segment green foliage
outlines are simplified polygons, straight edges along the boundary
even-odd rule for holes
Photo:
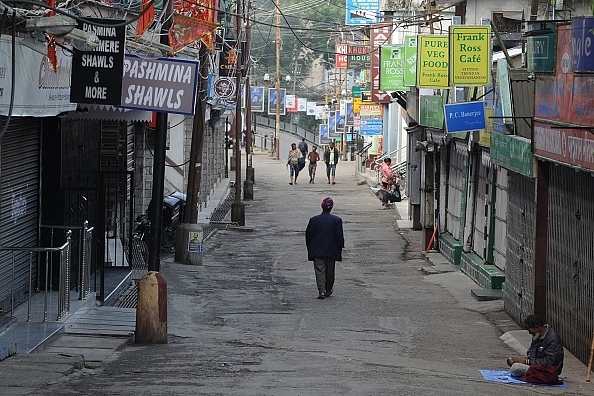
[[[343,2],[340,7],[330,1],[326,2],[307,0],[278,0],[280,4],[281,15],[280,20],[281,47],[280,56],[280,65],[281,83],[291,93],[295,82],[296,94],[301,97],[319,97],[323,91],[322,87],[319,91],[306,90],[301,82],[304,77],[309,75],[314,61],[321,58],[334,60],[334,45],[339,37],[339,31],[343,24],[345,19]],[[267,72],[270,76],[272,85],[276,74],[276,50],[275,46],[276,30],[275,3],[270,0],[257,0],[253,3],[254,13],[252,24],[251,56],[254,61],[252,72],[253,80],[257,83],[262,84],[261,77]],[[292,79],[298,78],[288,85],[284,81],[285,75],[291,75]]]

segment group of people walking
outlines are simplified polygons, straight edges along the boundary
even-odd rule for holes
[[[320,155],[317,150],[317,146],[313,144],[312,151],[308,153],[308,146],[304,137],[298,145],[292,142],[288,155],[287,162],[290,172],[290,185],[297,184],[297,179],[300,172],[305,166],[306,158],[309,162],[308,168],[309,178],[309,183],[314,185],[317,166],[318,161],[320,161]],[[326,171],[328,184],[336,184],[335,180],[336,166],[339,160],[339,151],[335,146],[334,142],[330,142],[328,147],[324,151],[323,156],[323,160],[326,166]]]

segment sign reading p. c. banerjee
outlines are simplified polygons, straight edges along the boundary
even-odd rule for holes
[[[125,36],[125,21],[93,18],[87,18],[85,22],[79,22],[78,28],[87,33],[94,34],[100,39],[100,45],[89,51],[83,51],[76,49],[76,42],[73,56],[70,101],[74,103],[89,103],[111,105],[118,105],[120,101],[123,65]]]

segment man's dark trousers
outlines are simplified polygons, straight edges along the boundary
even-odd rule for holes
[[[319,293],[331,292],[333,290],[333,286],[335,278],[335,260],[327,258],[322,258],[314,257],[314,267],[316,278],[317,287]]]

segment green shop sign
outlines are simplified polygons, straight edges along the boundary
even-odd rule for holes
[[[507,169],[514,171],[528,177],[533,177],[533,159],[531,141],[527,139],[518,136],[504,135],[491,133],[491,141],[490,154],[493,162],[502,166]]]
[[[379,86],[380,90],[387,91],[404,91],[408,89],[404,87],[404,70],[405,56],[404,45],[393,45],[389,46],[380,46],[380,63]]]
[[[556,68],[557,36],[557,25],[552,23],[538,22],[531,21],[526,23],[528,24],[528,30],[526,34],[527,38],[527,46],[526,50],[527,56],[527,68],[528,72],[555,72]]]
[[[420,125],[434,128],[439,129],[443,129],[444,117],[443,96],[428,96],[420,95],[420,110],[419,120]]]
[[[404,86],[415,86],[416,82],[417,48],[417,36],[416,35],[412,36],[405,36],[405,54],[404,77]]]

